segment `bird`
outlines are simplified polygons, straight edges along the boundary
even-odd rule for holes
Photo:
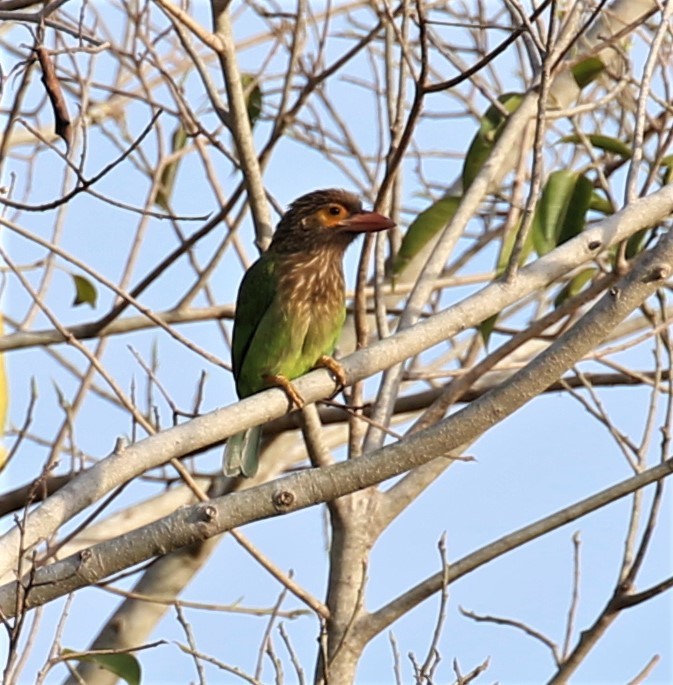
[[[346,249],[360,233],[382,231],[396,226],[392,220],[378,212],[365,211],[358,196],[343,189],[323,189],[310,192],[292,202],[278,224],[268,248],[245,273],[238,290],[232,338],[232,365],[237,394],[241,399],[271,387],[281,387],[286,393],[291,404],[300,409],[305,402],[290,381],[319,366],[328,367],[341,387],[347,384],[343,370],[332,355],[346,317],[343,257]],[[223,468],[225,475],[251,477],[257,472],[262,427],[258,426],[231,436],[226,444]]]

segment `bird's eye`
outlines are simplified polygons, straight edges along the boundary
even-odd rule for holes
[[[337,205],[333,205],[329,206],[328,211],[331,216],[338,216],[342,214],[343,208]]]

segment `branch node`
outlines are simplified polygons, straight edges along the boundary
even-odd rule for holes
[[[291,491],[285,490],[281,490],[274,494],[273,501],[274,507],[279,511],[286,511],[294,504],[295,500],[295,495]]]
[[[645,275],[643,279],[643,283],[649,283],[659,281],[666,280],[670,274],[670,265],[666,264],[658,264],[653,267],[650,272]]]
[[[80,551],[79,556],[77,567],[77,574],[84,575],[82,572],[86,569],[86,567],[91,560],[93,555],[92,550],[87,548]]]
[[[122,455],[127,448],[129,444],[127,438],[123,436],[117,437],[113,451],[113,454]]]
[[[217,509],[214,505],[210,504],[206,504],[200,508],[198,514],[201,522],[211,523],[216,520],[217,516]]]

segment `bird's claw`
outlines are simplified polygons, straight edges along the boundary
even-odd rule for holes
[[[292,405],[301,410],[305,406],[305,401],[289,379],[283,375],[277,374],[267,374],[263,378],[267,386],[274,386],[283,389]],[[317,361],[314,368],[322,367],[331,372],[341,389],[347,385],[347,380],[345,372],[341,364],[332,357],[323,354]]]
[[[271,375],[265,375],[264,379],[267,385],[279,387],[284,390],[291,404],[300,409],[304,408],[305,403],[304,399],[294,386],[290,380],[284,376],[275,374]]]
[[[347,385],[347,380],[344,368],[339,362],[332,357],[327,355],[322,355],[316,362],[315,367],[322,367],[331,372],[341,389]]]

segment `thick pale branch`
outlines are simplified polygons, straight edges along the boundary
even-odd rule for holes
[[[475,325],[538,288],[544,287],[579,264],[589,260],[601,249],[620,241],[644,227],[650,226],[673,212],[673,184],[631,205],[521,270],[516,281],[508,283],[496,282],[451,308],[345,358],[343,364],[348,384],[365,378],[447,339],[466,327]],[[287,399],[283,390],[272,389],[155,435],[106,458],[58,491],[28,517],[23,534],[23,548],[29,547],[50,536],[65,522],[119,485],[158,465],[220,441],[237,432],[281,416],[287,409]],[[427,452],[420,450],[414,461],[406,462],[404,445],[410,445],[421,436],[385,449],[399,449],[402,462],[378,480],[393,476],[467,442],[495,423],[495,416],[492,421],[480,421],[478,430],[466,430],[462,437],[445,445],[442,432],[445,422],[422,434],[434,448]],[[309,403],[328,396],[335,391],[334,381],[328,371],[318,370],[293,382],[301,394]],[[0,577],[15,567],[21,535],[17,528],[0,538]],[[536,392],[542,391],[579,358],[581,354],[568,359],[567,366],[548,372]],[[351,482],[345,493],[379,482],[375,479],[370,482]],[[343,494],[332,490],[324,500]],[[657,284],[649,284],[646,292],[652,292]],[[622,304],[622,299],[615,299],[614,306]],[[586,340],[598,340],[594,334]],[[462,411],[471,411],[476,403]]]
[[[503,537],[448,565],[449,582],[453,582],[492,560],[566,524],[640,489],[669,476],[673,473],[673,459],[669,459],[659,465],[623,481],[540,520]],[[440,571],[370,615],[363,624],[362,630],[368,640],[387,628],[397,619],[441,589],[444,581],[444,571]]]
[[[592,387],[606,387],[610,388],[628,386],[653,385],[658,377],[658,372],[639,370],[628,373],[595,373],[583,374],[582,380],[576,376],[567,377],[553,383],[546,389],[545,393],[565,392],[570,388],[584,388],[587,380]],[[33,494],[36,485],[34,481],[3,494],[0,503],[0,516],[4,516],[25,507],[28,502],[35,503],[42,501],[78,475],[66,474],[61,476],[52,476],[46,482],[46,493],[39,490]],[[440,396],[442,389],[438,388],[399,398],[395,406],[395,414],[402,420],[424,409]],[[433,474],[434,465],[439,463],[435,460],[406,476],[411,478],[418,471],[419,482],[404,490],[402,507],[413,500],[414,495],[432,482],[441,471]],[[290,432],[298,430],[295,414],[283,416],[268,423],[265,427],[265,435],[274,436],[284,433],[289,439],[294,440]],[[456,404],[466,404],[477,399],[493,388],[498,383],[503,382],[503,372],[496,371],[492,380],[487,377],[480,382],[479,387],[469,389]],[[346,412],[341,408],[322,407],[318,413],[324,432],[328,426],[345,429]],[[336,448],[343,444],[345,437],[345,432],[337,437],[330,433],[330,448]],[[660,374],[659,381],[666,381],[669,377],[668,371]],[[424,469],[428,469],[428,473],[420,474]],[[401,491],[397,491],[396,496],[401,495]],[[364,416],[368,415],[365,407]],[[445,468],[443,463],[441,470]]]
[[[582,319],[529,364],[504,383],[460,411],[434,426],[361,458],[332,466],[298,473],[244,492],[185,509],[121,538],[102,543],[36,573],[27,604],[42,603],[142,561],[252,521],[297,510],[369,487],[443,455],[469,442],[510,415],[542,391],[606,337],[609,331],[663,284],[673,270],[673,234],[667,232],[653,251],[642,254],[636,261],[631,272],[617,283]],[[134,460],[129,453],[143,444],[151,443],[154,452],[164,456],[171,449],[184,447],[188,433],[197,441],[204,439],[203,429],[220,411],[197,419],[182,427],[169,430],[109,458],[105,461],[127,471]],[[94,467],[50,498],[39,508],[25,529],[24,548],[39,531],[39,525],[51,513],[50,525],[67,510],[63,495],[81,480],[97,475]],[[20,540],[19,532],[15,531],[3,537],[0,558],[9,571]],[[14,605],[11,597],[17,586],[11,585],[0,592],[0,609],[9,616]],[[81,484],[80,502],[103,484],[92,482],[90,491]],[[241,430],[244,424],[239,417],[235,430]]]
[[[177,603],[179,596],[205,564],[220,541],[217,536],[200,543],[176,550],[158,560],[145,571],[133,588],[131,595],[124,600],[100,631],[89,647],[90,650],[108,649],[119,650],[132,648],[146,641],[172,604]],[[259,472],[254,478],[235,481],[220,476],[212,485],[209,494],[219,494],[240,489],[247,489],[275,477],[288,466],[297,461],[299,456],[286,449],[283,454],[285,458],[273,460],[263,459]],[[96,663],[83,661],[77,665],[77,672],[82,679],[93,685],[112,685],[118,678],[112,673],[99,668]],[[186,488],[178,488],[182,500],[190,496]],[[81,682],[72,676],[67,684]],[[153,520],[163,514],[158,511]],[[108,523],[114,524],[115,515]]]
[[[100,631],[87,650],[124,650],[133,649],[143,642],[169,610],[172,604],[166,598],[172,598],[175,603],[179,594],[208,560],[220,541],[216,536],[206,541],[177,550],[165,556],[147,570],[133,588],[134,597],[123,601]],[[96,662],[83,660],[77,664],[76,675],[72,674],[63,685],[75,685],[84,682],[94,685],[113,685],[119,681],[118,676],[112,672],[101,668]],[[160,597],[162,601],[152,602],[152,596]]]

